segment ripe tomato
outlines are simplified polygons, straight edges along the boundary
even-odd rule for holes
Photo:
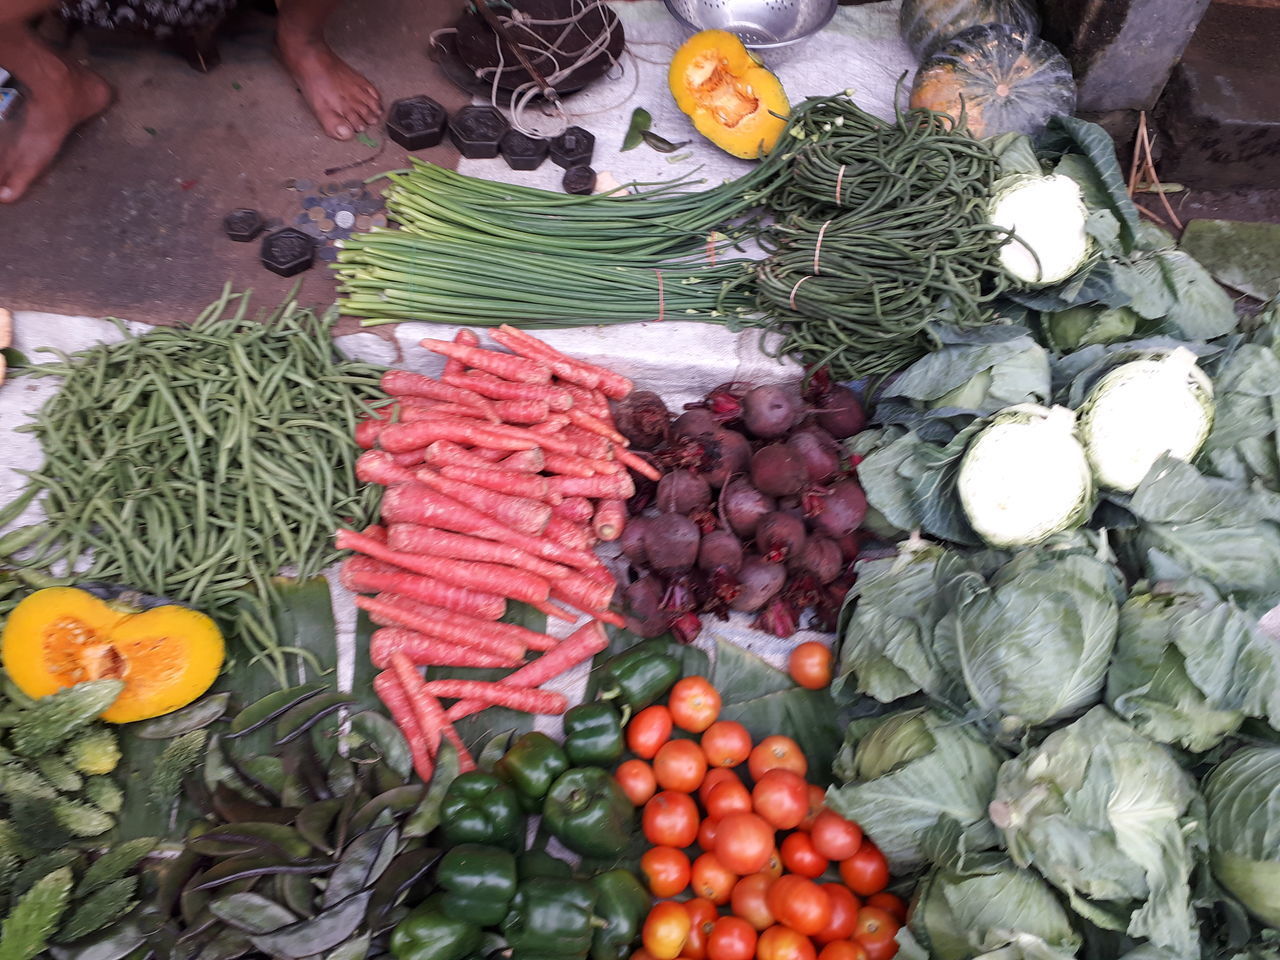
[[[797,829],[809,831],[819,814],[825,809],[825,790],[817,785],[809,783],[807,787],[807,796],[809,807],[807,814]]]
[[[717,905],[722,905],[729,902],[733,888],[739,876],[723,865],[714,853],[708,852],[697,857],[692,866],[691,873],[691,885],[696,896],[708,899]]]
[[[697,743],[690,740],[680,739],[667,741],[658,750],[653,759],[653,769],[658,786],[665,790],[691,793],[696,790],[704,778],[707,768],[705,755]]]
[[[828,894],[831,902],[831,915],[827,925],[813,937],[820,944],[849,939],[853,934],[856,926],[858,910],[862,907],[859,900],[844,884],[833,883],[820,884]]]
[[[718,820],[710,817],[703,819],[699,827],[697,838],[697,844],[704,851],[710,851],[714,849],[715,838],[718,831]]]
[[[708,816],[720,818],[733,813],[746,813],[752,811],[752,797],[746,787],[736,778],[732,781],[726,781],[719,784],[709,792],[704,803]]]
[[[704,898],[696,897],[684,902],[685,909],[689,914],[691,924],[689,934],[679,957],[690,960],[706,960],[708,937],[718,917],[716,905]]]
[[[780,854],[775,847],[768,860],[760,872],[766,873],[775,879],[781,876],[784,872]]]
[[[830,684],[832,675],[832,653],[829,647],[817,642],[811,641],[797,645],[790,654],[788,665],[788,671],[793,680],[802,687],[813,690],[825,688]]]
[[[809,938],[786,926],[776,925],[767,929],[760,935],[757,945],[757,957],[761,960],[816,960],[816,953],[813,945]]]
[[[721,864],[739,876],[757,872],[765,867],[774,851],[774,830],[766,821],[752,813],[729,814],[719,821],[713,851]]]
[[[752,960],[755,954],[758,936],[754,927],[742,918],[732,916],[718,918],[707,941],[707,955],[710,960]]]
[[[817,852],[809,835],[802,832],[788,834],[780,846],[780,852],[784,868],[789,872],[812,879],[821,875],[827,868],[830,860]]]
[[[858,824],[848,820],[831,810],[824,810],[816,817],[810,832],[814,847],[822,855],[831,860],[843,861],[854,856],[862,843],[862,831]]]
[[[895,937],[900,925],[890,914],[880,908],[864,906],[858,911],[853,939],[862,945],[867,953],[869,960],[887,960],[896,954],[898,947]]]
[[[873,843],[864,840],[855,854],[840,863],[840,875],[845,884],[855,893],[865,897],[883,891],[889,880],[889,871],[884,855]]]
[[[696,840],[699,824],[699,817],[696,804],[687,794],[665,791],[655,795],[645,806],[642,813],[642,829],[645,837],[655,846],[663,845],[682,848],[692,845]]]
[[[867,906],[879,908],[890,914],[900,925],[905,924],[907,916],[907,904],[902,898],[894,894],[886,892],[879,892],[868,897],[865,902]]]
[[[675,960],[683,948],[691,928],[691,918],[683,903],[672,901],[662,901],[651,909],[645,921],[642,931],[642,941],[644,948],[650,952],[656,960]]]
[[[741,778],[733,771],[726,768],[710,766],[698,790],[699,800],[705,807],[711,791],[721,783],[731,781],[741,784]]]
[[[766,772],[758,779],[752,792],[753,810],[775,828],[785,830],[793,829],[801,823],[808,810],[808,794],[806,782],[797,774],[789,770],[775,769]]]
[[[869,960],[866,949],[856,941],[840,940],[827,943],[818,955],[818,960]],[[635,954],[631,955],[634,960]]]
[[[652,759],[660,747],[669,740],[673,726],[671,715],[667,708],[661,705],[653,705],[642,710],[631,719],[626,730],[626,741],[628,749],[638,757],[645,759]]]
[[[760,872],[743,877],[735,884],[731,896],[731,909],[735,915],[745,920],[757,931],[764,930],[776,922],[766,902],[767,892],[774,881],[773,877],[766,873]]]
[[[744,762],[749,756],[752,746],[750,734],[742,724],[731,721],[715,721],[703,734],[700,742],[710,766],[715,767],[734,767]]]
[[[767,892],[766,901],[770,910],[779,922],[808,937],[824,929],[831,917],[832,907],[829,894],[813,881],[794,875],[785,875],[773,883]]]
[[[751,777],[758,781],[764,773],[772,769],[784,769],[793,771],[803,778],[806,774],[808,767],[807,759],[796,742],[788,736],[774,735],[765,738],[752,749],[748,757],[748,767]]]
[[[642,759],[629,759],[619,765],[614,775],[624,793],[634,806],[643,806],[655,794],[657,787],[656,780],[652,767]]]
[[[690,882],[691,868],[689,859],[683,851],[671,846],[654,846],[645,851],[640,860],[640,867],[651,892],[655,897],[662,898],[672,897],[684,891]]]
[[[704,676],[683,677],[672,687],[668,699],[668,708],[677,727],[693,733],[702,733],[718,718],[722,702],[721,696]]]

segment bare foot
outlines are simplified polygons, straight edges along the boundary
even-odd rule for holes
[[[281,30],[276,39],[280,58],[327,135],[339,140],[349,140],[358,132],[378,122],[382,113],[379,92],[368,80],[335,54],[323,38],[311,35],[290,35]]]
[[[99,75],[75,63],[51,56],[37,76],[25,77],[30,91],[16,137],[0,157],[0,203],[12,203],[20,199],[38,176],[52,163],[68,135],[80,124],[106,109],[112,100],[112,89]]]

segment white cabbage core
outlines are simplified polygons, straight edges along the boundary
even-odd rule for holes
[[[991,223],[1012,231],[1016,235],[1000,248],[1001,265],[1016,278],[1027,284],[1044,285],[1056,283],[1072,275],[1088,257],[1089,239],[1084,226],[1088,215],[1078,183],[1066,175],[1056,174],[1045,177],[1020,176],[1003,187],[997,184],[990,212]]]

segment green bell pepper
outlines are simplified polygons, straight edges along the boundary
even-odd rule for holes
[[[504,780],[512,784],[522,798],[535,804],[545,797],[552,784],[570,765],[564,750],[546,734],[535,731],[523,734],[511,746],[495,766],[495,773]]]
[[[606,925],[595,928],[591,951],[591,960],[619,960],[629,953],[629,949],[641,932],[641,927],[652,903],[651,895],[630,870],[616,869],[596,875],[591,882],[597,891],[597,901],[594,912]]]
[[[573,874],[573,869],[569,864],[545,851],[535,851],[531,850],[521,855],[518,860],[517,869],[520,881],[536,877],[562,879],[570,879]]]
[[[497,926],[506,915],[517,890],[516,858],[511,852],[495,847],[476,844],[462,844],[448,851],[437,866],[436,881],[445,892],[441,905],[449,915],[480,926]]]
[[[666,694],[680,676],[682,669],[679,661],[667,653],[666,642],[650,641],[638,645],[610,659],[603,667],[599,699],[607,701],[616,700],[622,705],[623,723],[634,713],[654,703]]]
[[[624,753],[625,741],[621,717],[611,704],[604,702],[591,702],[572,707],[564,716],[564,750],[572,764],[578,766],[598,766],[611,767]]]
[[[571,768],[556,780],[546,798],[543,808],[543,821],[550,833],[571,850],[584,856],[595,857],[615,856],[626,850],[631,843],[634,819],[634,808],[612,775],[606,770],[596,767]]]
[[[520,884],[507,916],[502,923],[502,932],[513,952],[513,957],[527,958],[538,955],[554,956],[566,960],[580,960],[586,956],[592,944],[594,925],[593,913],[597,897],[597,890],[589,884],[575,880],[536,878]]]
[[[493,775],[479,771],[472,771],[456,777],[447,789],[441,808],[441,821],[446,846],[454,846],[464,843],[490,844],[514,851],[523,850],[525,838],[524,820],[518,797],[513,789]]]
[[[479,927],[460,918],[449,915],[442,906],[442,896],[437,894],[429,898],[411,912],[395,927],[390,940],[391,953],[398,960],[462,960],[481,948],[482,932]]]

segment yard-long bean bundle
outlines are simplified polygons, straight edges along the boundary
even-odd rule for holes
[[[45,532],[21,563],[40,570],[67,563],[82,571],[77,579],[114,582],[197,606],[213,615],[280,676],[286,661],[269,615],[275,576],[289,567],[300,579],[313,576],[336,558],[330,535],[339,522],[361,526],[377,513],[377,488],[355,482],[353,429],[370,402],[380,397],[378,368],[342,359],[331,341],[332,318],[286,304],[261,322],[246,317],[248,298],[227,291],[189,327],[159,328],[32,367],[30,375],[63,377],[63,384],[26,429],[38,435],[47,460],[30,474],[30,489],[44,494]]]

